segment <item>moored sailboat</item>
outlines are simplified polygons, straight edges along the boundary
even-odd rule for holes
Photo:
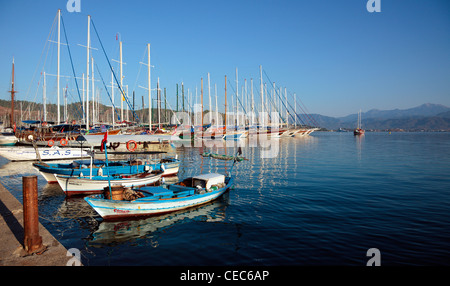
[[[354,134],[355,136],[360,135],[364,135],[365,131],[365,130],[361,128],[361,109],[358,113],[358,116],[357,127],[354,131]]]

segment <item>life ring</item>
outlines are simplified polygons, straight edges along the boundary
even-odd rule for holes
[[[51,139],[48,141],[48,146],[51,147],[53,146],[55,142],[53,141],[55,140]]]
[[[63,137],[60,141],[61,146],[66,146],[68,144],[68,140],[64,138]]]
[[[137,147],[137,145],[136,141],[132,140],[131,140],[127,142],[126,145],[127,150],[131,152],[135,151]],[[131,144],[135,144],[131,146],[133,146],[134,147],[130,147]]]

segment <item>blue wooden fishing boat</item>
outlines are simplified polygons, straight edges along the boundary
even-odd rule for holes
[[[179,168],[180,160],[173,158],[165,158],[167,159],[162,159],[158,162],[150,162],[142,160],[124,161],[110,161],[107,166],[105,160],[92,160],[92,168],[90,168],[91,164],[91,160],[76,160],[71,163],[34,163],[33,165],[47,181],[49,183],[56,183],[57,181],[55,174],[69,176],[93,176],[104,175],[127,174],[135,174],[144,172],[150,170],[163,170],[164,172],[161,176],[166,176],[177,175]]]
[[[125,188],[113,188],[110,197],[107,187],[105,190],[105,194],[87,197],[84,198],[93,209],[104,219],[113,219],[142,216],[148,216],[172,212],[200,205],[216,199],[226,192],[229,188],[233,186],[234,182],[233,177],[227,177],[221,174],[212,173],[208,173],[185,179],[181,182],[163,187],[141,187],[137,189]]]

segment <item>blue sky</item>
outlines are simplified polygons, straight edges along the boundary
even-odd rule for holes
[[[211,89],[214,96],[214,84],[218,85],[219,109],[223,111],[224,75],[228,77],[228,97],[235,86],[235,68],[239,73],[239,85],[254,78],[255,98],[259,103],[259,64],[276,85],[287,89],[290,94],[295,92],[310,112],[331,116],[344,116],[361,110],[407,108],[430,102],[450,106],[450,2],[445,0],[381,0],[381,13],[369,13],[366,9],[367,0],[293,0],[289,1],[249,0],[208,1],[196,0],[141,1],[81,0],[81,13],[69,13],[66,9],[67,0],[47,1],[1,0],[0,5],[0,31],[3,39],[0,48],[0,98],[7,100],[12,60],[15,56],[17,99],[41,101],[42,91],[36,86],[43,67],[47,73],[56,74],[56,45],[46,41],[58,8],[61,8],[77,76],[86,71],[86,49],[77,44],[86,45],[87,14],[91,15],[110,60],[119,58],[117,32],[123,41],[124,75],[130,91],[135,89],[138,107],[143,95],[147,105],[147,92],[138,85],[147,86],[147,70],[139,61],[145,61],[146,44],[151,43],[152,87],[156,87],[157,76],[162,88],[166,87],[171,106],[175,108],[175,84],[184,82],[186,95],[188,87],[194,97],[196,86],[200,96],[200,78],[204,79],[204,95],[207,103],[207,73],[211,73]],[[99,49],[93,53],[105,81],[110,81],[110,75],[99,43],[91,26],[92,46]],[[67,49],[64,45],[61,49],[61,75],[72,75]],[[47,80],[49,99],[56,103],[55,79],[50,76]],[[61,79],[61,86],[68,84],[73,89],[69,102],[77,100],[73,80]],[[109,104],[108,96],[102,90],[102,103]],[[48,56],[44,66],[40,60],[41,54]],[[96,82],[96,86],[103,88],[102,82]],[[264,74],[264,81],[271,84]],[[44,50],[45,44],[51,47]]]

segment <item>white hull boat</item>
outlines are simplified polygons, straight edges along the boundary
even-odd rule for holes
[[[18,138],[13,134],[15,133],[9,132],[1,132],[0,135],[0,146],[11,146],[15,145],[18,141]]]
[[[55,177],[61,187],[67,196],[81,195],[96,194],[103,193],[103,189],[111,185],[111,187],[120,186],[128,188],[143,186],[155,183],[161,179],[162,171],[154,171],[131,175],[105,176],[92,176],[90,179],[89,176],[84,177],[76,177],[60,175],[55,174]]]
[[[38,150],[41,160],[59,160],[80,158],[85,157],[89,157],[89,154],[85,151],[78,148],[60,148],[56,146],[46,148],[39,148]],[[35,149],[28,147],[8,147],[6,148],[0,148],[0,156],[1,156],[11,161],[21,161],[38,160]]]

